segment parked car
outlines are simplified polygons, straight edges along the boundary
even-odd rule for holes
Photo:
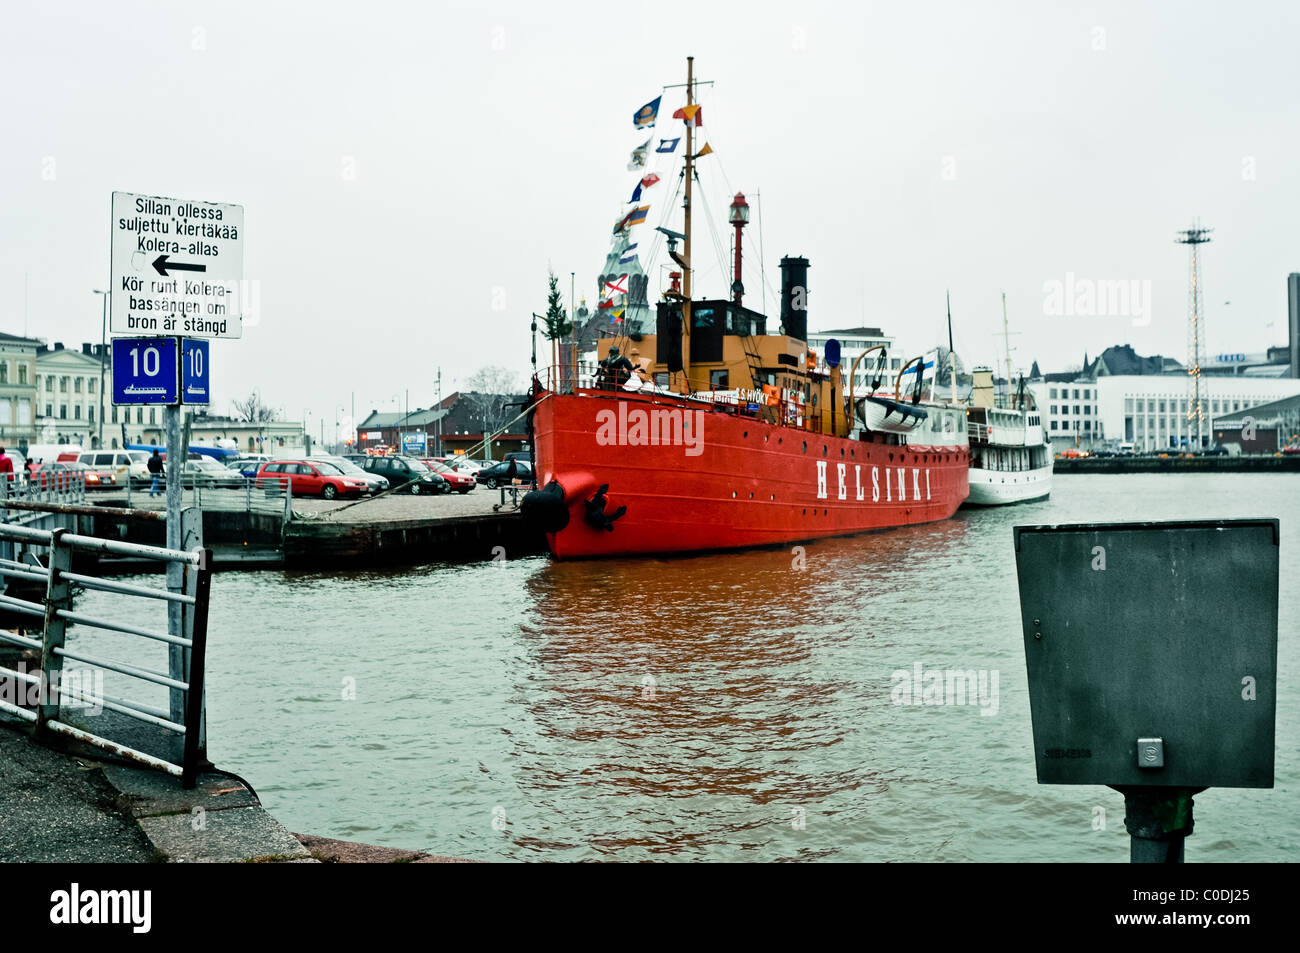
[[[5,455],[11,462],[13,469],[13,475],[10,482],[17,483],[23,483],[25,472],[26,457],[20,451],[14,450],[6,450]]]
[[[481,464],[470,459],[463,455],[453,455],[433,458],[458,472],[466,474],[472,477],[476,473],[483,468]]]
[[[398,455],[371,456],[367,455],[348,456],[348,458],[366,471],[385,477],[395,491],[415,494],[450,492],[449,482],[417,459]]]
[[[189,487],[243,488],[246,482],[244,478],[211,458],[187,459],[182,472],[182,486]]]
[[[330,463],[347,475],[364,480],[369,484],[371,493],[380,493],[386,491],[390,485],[388,479],[378,474],[368,472],[352,461],[342,456],[321,454],[323,455],[311,455],[308,459],[313,461],[320,460]]]
[[[430,469],[441,476],[448,482],[450,490],[464,494],[469,492],[475,488],[477,484],[473,475],[456,469],[434,458],[428,458],[422,460]]]
[[[289,486],[294,495],[318,495],[328,500],[341,496],[360,496],[370,493],[370,484],[362,478],[346,474],[332,463],[319,460],[278,460],[263,464],[255,480],[258,487]]]
[[[531,451],[518,451],[505,454],[502,462],[508,462],[512,460],[519,460],[527,463],[531,466],[533,462]]]
[[[531,482],[533,475],[530,463],[520,460],[502,462],[481,470],[476,474],[475,479],[490,489],[516,482]]]
[[[234,458],[225,461],[225,466],[233,472],[237,472],[245,479],[255,479],[261,467],[265,461],[251,458]]]
[[[105,487],[124,487],[132,476],[131,470],[135,463],[125,450],[102,450],[82,453],[77,456],[77,461],[96,471]],[[61,454],[59,460],[63,459],[65,455]]]
[[[34,467],[30,479],[32,485],[40,489],[61,490],[69,489],[78,482],[84,480],[87,491],[106,488],[99,474],[89,466],[75,461],[55,461],[55,462]]]
[[[151,483],[151,476],[147,466],[151,453],[146,451],[138,450],[127,450],[126,454],[129,460],[127,478],[134,485]]]

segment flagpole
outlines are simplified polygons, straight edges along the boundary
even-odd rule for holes
[[[952,398],[952,403],[957,404],[957,390],[956,373],[955,352],[953,346],[952,326],[950,300],[950,292],[946,291],[947,315],[948,332],[950,353],[950,367]]]
[[[683,332],[682,361],[684,384],[684,393],[690,393],[690,345],[692,278],[691,242],[693,157],[693,120],[689,117],[685,121],[686,135],[684,209],[684,236],[683,299]],[[688,56],[687,107],[693,105],[693,56]]]
[[[578,378],[576,356],[577,356],[576,343],[576,315],[574,294],[575,284],[575,272],[571,272],[571,293],[570,298],[571,328],[571,359],[575,392]]]

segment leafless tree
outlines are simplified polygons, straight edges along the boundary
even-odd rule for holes
[[[232,399],[232,404],[238,419],[256,423],[270,422],[276,420],[276,409],[264,403],[258,392],[254,390],[246,399]]]
[[[518,375],[500,366],[486,366],[476,371],[466,379],[466,385],[472,391],[491,394],[511,394],[517,391],[520,385]]]
[[[497,429],[503,426],[512,414],[507,411],[515,409],[505,407],[520,390],[520,380],[517,374],[498,366],[487,366],[480,369],[466,379],[467,392],[462,392],[461,396],[472,404],[475,422],[481,425],[485,432]]]

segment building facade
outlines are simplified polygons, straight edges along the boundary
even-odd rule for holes
[[[1114,448],[1131,444],[1136,452],[1196,447],[1195,422],[1188,420],[1188,379],[1186,373],[1150,375],[1110,375],[1091,380],[1082,376],[1070,382],[1045,380],[1030,384],[1055,450],[1078,446],[1084,449]],[[1213,430],[1217,419],[1241,413],[1244,409],[1300,395],[1300,380],[1243,376],[1202,378],[1202,399],[1208,417],[1201,429],[1201,445],[1208,448],[1213,442]]]
[[[37,441],[36,417],[38,410],[37,401],[38,397],[36,361],[42,342],[35,339],[0,333],[0,446],[22,448]]]
[[[187,408],[191,444],[236,449],[241,453],[273,455],[280,448],[305,446],[308,441],[300,421],[253,422],[220,415],[212,415],[199,408]],[[121,447],[124,432],[127,444],[166,446],[162,407],[115,407],[110,413],[111,422],[105,427],[104,437],[106,446],[113,448]]]
[[[78,351],[57,343],[39,347],[36,354],[37,395],[36,399],[38,442],[48,444],[78,444],[88,449],[97,448],[102,407],[106,415],[109,405],[108,395],[101,401],[101,381],[107,383],[106,361],[99,345],[85,344]],[[105,443],[108,438],[107,424],[104,428]]]
[[[808,347],[817,352],[819,369],[826,370],[825,359],[825,345],[828,340],[836,338],[841,348],[841,367],[845,377],[844,384],[846,391],[848,386],[847,375],[855,359],[870,347],[884,345],[886,349],[886,365],[887,379],[881,383],[892,388],[895,376],[902,366],[903,362],[913,355],[905,357],[894,352],[894,338],[885,336],[880,328],[856,327],[808,333]],[[866,394],[869,390],[879,352],[875,352],[871,357],[859,364],[853,384],[854,394]]]

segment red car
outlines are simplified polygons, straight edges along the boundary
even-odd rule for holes
[[[258,488],[289,484],[294,495],[318,495],[329,501],[337,496],[354,495],[359,496],[369,492],[369,485],[365,480],[344,473],[332,464],[325,461],[279,460],[263,464],[254,480]]]
[[[435,458],[421,458],[423,462],[447,481],[450,490],[464,494],[474,489],[477,484],[473,476],[450,466]]]
[[[87,491],[106,488],[99,474],[86,465],[75,461],[58,461],[48,464],[34,464],[30,476],[30,483],[42,490],[48,489],[58,491],[70,489],[83,480]]]

